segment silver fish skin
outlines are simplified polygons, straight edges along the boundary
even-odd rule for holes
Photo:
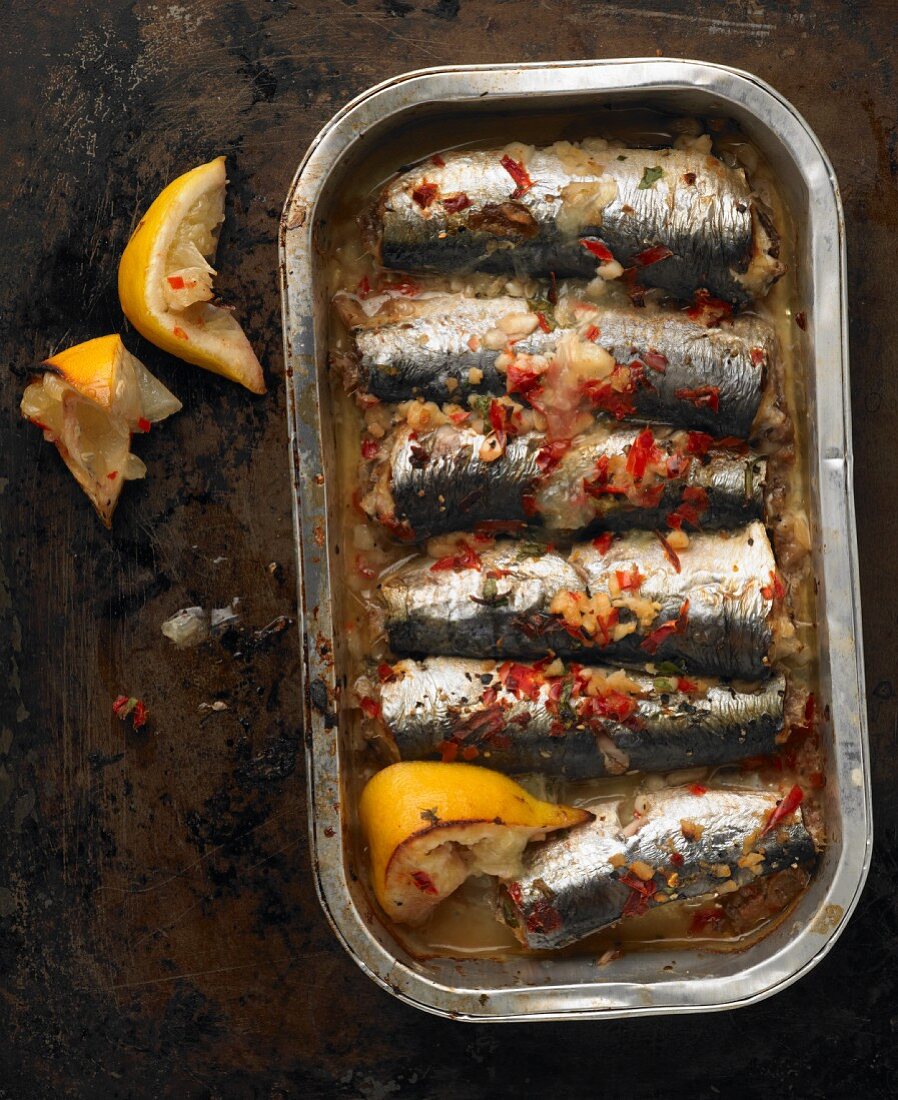
[[[421,662],[405,660],[393,666],[394,678],[378,685],[381,720],[403,760],[440,758],[443,742],[478,751],[475,762],[512,775],[532,772],[572,780],[607,777],[631,771],[663,772],[694,766],[714,766],[773,752],[784,721],[785,679],[779,675],[764,684],[738,687],[719,681],[698,681],[688,693],[677,689],[680,678],[627,673],[627,680],[640,690],[633,698],[634,713],[622,718],[614,711],[627,696],[609,694],[610,706],[603,714],[596,698],[569,690],[580,665],[548,679],[530,665],[514,668],[503,678],[496,663],[445,657],[430,657]],[[523,690],[515,690],[514,672],[535,672],[535,689],[525,680]],[[608,667],[582,668],[584,674],[613,675],[617,670]],[[553,697],[553,686],[568,692]]]
[[[701,795],[681,786],[643,796],[638,832],[628,837],[622,827],[619,801],[593,805],[595,821],[527,849],[523,876],[506,886],[500,912],[530,949],[558,949],[623,919],[672,900],[715,896],[727,882],[742,886],[793,865],[811,865],[816,857],[815,842],[799,814],[762,833],[777,805],[777,795],[768,791],[728,788],[712,789]],[[656,873],[645,883],[629,869],[635,864],[644,865]],[[750,867],[749,853],[762,854],[763,860]]]
[[[672,661],[698,673],[752,681],[769,677],[769,653],[778,616],[782,615],[770,586],[776,562],[763,524],[753,523],[736,531],[692,534],[689,547],[680,552],[678,572],[652,534],[634,531],[615,539],[605,556],[590,544],[577,544],[568,556],[553,550],[529,557],[526,545],[502,540],[480,553],[480,568],[433,572],[434,559],[416,555],[386,576],[379,585],[385,625],[393,651],[402,655],[453,655],[480,658],[530,658],[555,653],[563,658],[642,665],[647,661]],[[555,596],[567,593],[608,594],[622,624],[634,624],[633,632],[617,639],[566,628],[561,617],[549,610]],[[617,570],[636,570],[644,577],[638,596],[654,602],[654,619],[642,626],[627,597],[614,596],[612,578]]]
[[[386,302],[371,320],[360,322],[358,310],[351,308],[351,296],[341,293],[335,297],[336,307],[353,330],[359,380],[363,388],[384,402],[398,402],[419,396],[441,404],[453,401],[465,402],[471,394],[500,394],[506,391],[506,377],[496,367],[498,352],[483,345],[483,337],[510,314],[530,311],[525,299],[505,297],[477,299],[449,293]]]
[[[780,374],[778,343],[772,325],[755,315],[742,315],[711,329],[678,311],[593,308],[592,314],[601,334],[594,340],[620,364],[643,363],[655,353],[667,359],[664,371],[642,370],[626,419],[661,423],[704,431],[717,436],[750,437],[765,393]],[[383,401],[397,402],[420,396],[440,404],[453,401],[464,405],[472,394],[505,394],[508,374],[495,365],[504,349],[488,349],[482,340],[505,316],[541,312],[521,298],[474,299],[449,293],[402,301],[403,319],[356,327],[354,335],[361,385]],[[559,324],[548,334],[540,329],[515,341],[515,352],[551,357],[569,327]],[[682,396],[710,386],[717,390],[717,410]]]
[[[613,593],[616,571],[636,564],[644,578],[638,596],[654,601],[660,609],[655,622],[661,624],[684,618],[685,624],[652,648],[640,630],[603,649],[603,656],[626,662],[681,660],[690,668],[710,674],[752,680],[766,678],[770,672],[768,654],[773,641],[774,601],[772,586],[777,564],[763,523],[754,522],[738,530],[691,534],[689,548],[678,553],[679,571],[655,537],[637,532],[615,541],[604,555],[590,543],[577,544],[568,560],[584,575],[590,594]]]
[[[740,305],[762,296],[784,269],[778,259],[779,243],[770,216],[753,197],[744,173],[708,155],[692,151],[613,148],[573,166],[555,146],[535,150],[525,166],[532,184],[523,194],[502,161],[503,150],[447,152],[442,166],[430,161],[404,172],[385,187],[371,221],[383,266],[407,271],[464,273],[473,271],[566,277],[592,277],[598,260],[579,242],[591,238],[602,241],[624,268],[637,266],[640,281],[686,299],[700,288]],[[671,256],[651,263],[647,249],[670,249]],[[461,210],[451,211],[460,195],[470,203]]]
[[[435,559],[419,555],[385,575],[378,585],[390,647],[400,655],[541,656],[570,636],[547,610],[556,589],[584,586],[582,574],[568,564],[563,554],[502,539],[481,554],[481,569],[434,571]],[[538,622],[540,631],[527,634],[526,624]],[[502,573],[499,579],[490,578],[490,572]]]
[[[491,521],[521,521],[564,535],[582,535],[594,530],[649,529],[666,528],[665,518],[681,504],[687,488],[704,490],[708,505],[699,512],[697,525],[705,530],[736,526],[763,514],[767,462],[755,454],[739,455],[727,450],[711,451],[704,460],[688,457],[679,475],[667,477],[660,501],[650,504],[632,502],[625,496],[589,493],[588,486],[597,484],[597,463],[604,458],[626,455],[640,431],[634,427],[599,424],[576,438],[554,468],[545,468],[547,437],[535,432],[508,438],[503,454],[491,460],[487,436],[473,429],[443,425],[425,434],[403,427],[394,431],[382,448],[388,457],[372,469],[372,491],[363,502],[372,515],[391,530],[404,529],[417,540]],[[657,445],[668,455],[684,455],[678,440],[664,429],[652,433]],[[696,526],[687,518],[685,527]]]

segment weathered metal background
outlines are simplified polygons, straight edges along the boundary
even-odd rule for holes
[[[636,4],[523,0],[244,0],[74,4],[6,5],[0,51],[0,333],[7,363],[0,428],[0,1030],[0,1096],[348,1097],[525,1095],[544,1089],[637,1098],[681,1092],[709,1098],[745,1085],[750,1094],[803,1097],[893,1095],[898,1026],[898,793],[898,557],[892,453],[898,430],[893,254],[898,239],[897,4],[728,2],[715,9],[692,0]],[[857,494],[878,852],[860,909],[832,954],[806,980],[767,1003],[728,1016],[474,1029],[432,1019],[394,1001],[367,980],[337,945],[317,905],[308,865],[294,629],[278,630],[296,612],[276,265],[276,229],[281,203],[302,150],[335,109],[366,86],[394,73],[429,64],[648,55],[655,52],[724,62],[758,72],[802,110],[835,161],[848,219]],[[238,308],[267,368],[271,392],[262,400],[156,352],[125,329],[129,345],[184,400],[184,411],[137,445],[151,474],[125,491],[112,534],[105,533],[56,455],[17,414],[27,366],[69,342],[122,328],[115,289],[116,262],[138,212],[171,176],[219,152],[229,155],[229,218],[219,255],[221,290]],[[159,622],[186,604],[219,605],[242,598],[244,627],[205,649],[180,653],[160,635]],[[120,691],[142,695],[152,712],[148,728],[135,734],[111,716],[111,701]]]

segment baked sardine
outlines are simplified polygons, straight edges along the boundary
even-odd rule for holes
[[[614,801],[591,806],[596,820],[528,849],[523,876],[505,885],[499,913],[530,949],[558,949],[625,918],[635,916],[670,901],[725,893],[790,866],[812,864],[817,848],[800,815],[801,789],[796,787],[779,799],[771,792],[750,789],[708,789],[695,785],[640,796],[637,800],[638,814],[626,827],[621,817],[622,802]]]
[[[769,653],[776,633],[791,626],[782,604],[783,591],[764,526],[757,522],[731,532],[691,534],[687,548],[676,552],[646,531],[577,545],[568,555],[527,543],[499,541],[479,553],[471,550],[441,561],[418,555],[386,574],[379,585],[390,646],[397,654],[513,658],[541,657],[551,653],[583,660],[643,664],[647,661],[679,661],[694,671],[749,680],[764,678],[769,672]]]
[[[771,324],[749,314],[710,328],[682,312],[603,308],[577,299],[562,286],[559,307],[515,298],[474,299],[460,294],[426,294],[418,298],[388,299],[369,317],[352,295],[339,294],[334,302],[354,332],[355,352],[349,380],[386,402],[397,402],[419,396],[437,403],[457,402],[465,406],[470,395],[511,393],[544,401],[550,364],[559,354],[579,363],[576,379],[586,405],[619,419],[650,421],[746,439],[783,419],[769,406],[776,401],[779,376],[778,344]],[[593,355],[596,344],[609,353],[610,361]]]
[[[700,288],[740,305],[762,296],[784,270],[778,259],[779,239],[768,212],[753,195],[744,172],[702,152],[673,149],[635,149],[589,139],[578,146],[564,141],[540,150],[518,145],[502,150],[448,152],[399,175],[383,191],[372,217],[373,242],[385,267],[415,272],[483,272],[566,277],[592,277],[598,265],[617,263],[646,285],[660,287],[685,300]]]
[[[470,760],[510,774],[533,772],[574,780],[620,775],[628,771],[662,772],[699,765],[712,766],[773,752],[784,721],[785,679],[779,675],[760,685],[738,687],[713,680],[687,678],[670,669],[654,676],[601,666],[564,665],[558,660],[533,664],[485,662],[460,658],[432,657],[419,663],[409,660],[379,667],[379,677],[362,680],[359,692],[365,691],[378,704],[376,724],[385,731],[403,761],[434,758]]]
[[[766,461],[756,455],[715,448],[700,456],[691,452],[692,438],[688,433],[599,424],[573,439],[551,443],[537,431],[500,440],[498,433],[443,425],[429,432],[417,432],[406,426],[398,428],[380,445],[385,457],[372,467],[371,487],[362,504],[369,513],[402,539],[420,539],[493,521],[519,521],[567,535],[626,528],[716,528],[736,526],[763,514]]]

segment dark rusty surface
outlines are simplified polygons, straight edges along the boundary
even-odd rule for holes
[[[7,363],[2,419],[0,610],[0,964],[0,1097],[354,1097],[531,1095],[542,1090],[635,1097],[746,1095],[810,1097],[894,1094],[896,1035],[898,756],[898,573],[893,460],[898,414],[893,267],[898,213],[894,3],[636,2],[473,0],[194,1],[7,5],[0,71],[0,332]],[[848,219],[855,454],[877,835],[873,873],[857,913],[836,949],[807,979],[767,1003],[730,1014],[569,1025],[463,1026],[431,1018],[388,997],[363,976],[330,934],[314,894],[307,850],[295,629],[256,642],[253,633],[281,615],[296,615],[276,263],[276,227],[283,198],[305,145],[349,97],[393,73],[431,64],[659,54],[723,61],[757,72],[804,112],[835,162]],[[235,303],[266,366],[271,392],[261,399],[167,357],[126,331],[129,345],[184,401],[184,411],[137,446],[150,477],[127,487],[109,535],[50,447],[17,414],[25,371],[53,349],[122,327],[115,288],[116,262],[138,212],[173,175],[220,152],[229,156],[229,219],[219,254],[220,288]],[[180,654],[160,635],[159,622],[183,605],[217,606],[242,598],[244,629],[202,649]],[[147,729],[134,733],[110,714],[119,692],[143,695],[152,713]]]

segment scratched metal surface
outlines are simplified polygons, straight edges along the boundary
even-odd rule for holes
[[[898,695],[898,574],[894,480],[888,461],[898,430],[892,267],[898,221],[896,4],[727,2],[717,9],[685,0],[646,5],[528,0],[281,0],[57,3],[6,9],[0,53],[0,343],[6,355],[0,444],[0,1097],[432,1097],[530,1094],[544,1087],[613,1096],[720,1095],[749,1080],[749,1094],[804,1097],[892,1095],[896,1058],[898,971]],[[295,630],[259,632],[296,611],[276,269],[276,218],[305,144],[338,106],[376,80],[427,64],[646,55],[657,52],[744,66],[772,83],[803,112],[836,163],[848,220],[855,452],[877,846],[866,894],[840,943],[810,976],[769,1002],[734,1014],[585,1024],[470,1028],[427,1017],[379,991],[338,947],[317,905],[308,864]],[[114,270],[137,211],[174,174],[219,152],[229,155],[229,218],[219,255],[219,287],[235,303],[266,366],[271,392],[261,400],[166,357],[126,331],[129,346],[184,400],[184,411],[138,444],[150,477],[128,487],[108,535],[51,448],[17,414],[27,366],[64,344],[121,328]],[[220,606],[236,595],[243,599],[243,628],[201,650],[179,653],[160,635],[159,622],[183,605]],[[110,715],[119,692],[141,694],[152,712],[147,729],[134,734]]]

